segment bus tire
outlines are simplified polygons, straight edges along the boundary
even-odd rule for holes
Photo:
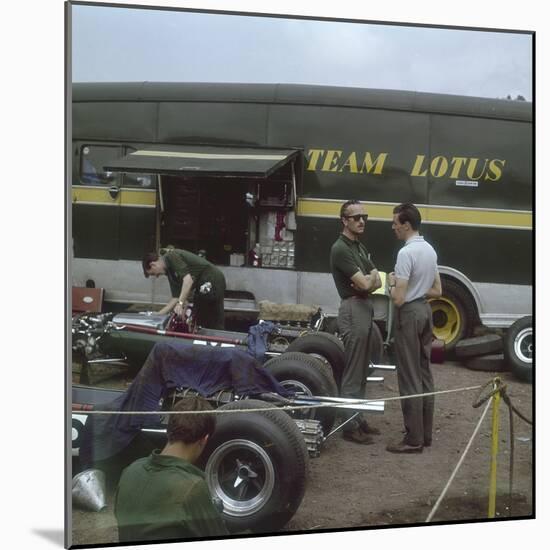
[[[504,344],[504,355],[509,366],[512,371],[517,378],[528,382],[532,382],[533,372],[533,361],[534,347],[532,321],[532,316],[526,316],[515,321],[506,332]]]
[[[508,370],[503,354],[487,354],[489,355],[484,355],[467,359],[464,363],[467,368],[471,370],[490,372],[500,372]]]
[[[487,334],[476,337],[463,339],[456,344],[455,349],[456,356],[459,358],[473,357],[493,353],[501,352],[503,348],[503,344],[501,336],[494,334]]]
[[[301,393],[307,396],[325,396],[334,397],[338,396],[338,388],[334,379],[330,366],[314,356],[300,352],[287,352],[266,362],[263,366],[286,388]],[[320,421],[323,429],[323,434],[328,434],[334,425],[336,414],[336,409],[323,407],[314,409],[301,409],[291,416],[295,418],[307,418]]]
[[[284,526],[292,517],[298,508],[304,495],[308,463],[308,455],[304,438],[294,421],[282,411],[276,410],[255,411],[247,412],[246,409],[270,408],[267,404],[258,400],[242,400],[223,405],[219,410],[232,410],[239,409],[245,411],[218,415],[216,429],[209,439],[199,465],[204,469],[208,486],[213,497],[221,499],[224,508],[222,516],[229,531],[235,533],[251,530],[255,533],[276,531]]]
[[[340,387],[342,376],[345,366],[345,356],[343,344],[338,337],[332,334],[321,332],[315,332],[313,333],[308,333],[292,341],[288,347],[286,352],[301,352],[311,354],[327,361],[332,369],[333,376],[338,387]]]
[[[460,340],[471,335],[477,318],[476,308],[473,300],[468,292],[459,284],[453,280],[444,277],[441,279],[442,285],[442,296],[429,301],[432,309],[433,329],[434,336],[444,342],[446,354],[454,353],[456,345]]]

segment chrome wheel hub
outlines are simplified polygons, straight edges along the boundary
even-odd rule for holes
[[[205,471],[209,487],[212,495],[221,499],[224,506],[224,513],[231,516],[240,517],[250,515],[258,511],[267,503],[273,492],[275,481],[275,469],[270,457],[264,449],[253,441],[242,439],[233,439],[216,448],[208,460]]]

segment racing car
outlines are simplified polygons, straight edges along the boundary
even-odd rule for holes
[[[72,341],[73,357],[82,364],[81,383],[89,384],[89,371],[95,364],[124,366],[135,372],[139,370],[156,343],[177,339],[188,345],[235,347],[250,351],[260,362],[264,363],[285,353],[294,352],[308,353],[316,357],[329,367],[332,376],[339,388],[345,363],[344,349],[341,340],[335,335],[321,330],[324,318],[320,310],[310,318],[308,326],[276,323],[270,321],[260,322],[246,333],[202,328],[194,325],[192,311],[188,312],[184,321],[180,321],[172,314],[158,314],[149,312],[135,313],[88,313],[77,315],[72,319]],[[373,324],[370,360],[373,365],[384,363],[384,345],[382,335],[377,325]]]
[[[123,398],[125,392],[89,387],[89,370],[96,364],[123,366],[139,379],[159,348],[171,347],[178,350],[177,372],[187,369],[189,356],[194,356],[193,369],[206,357],[231,354],[241,366],[252,361],[279,385],[272,391],[243,392],[231,382],[211,393],[205,393],[191,380],[159,397],[157,408],[167,410],[170,404],[186,395],[199,393],[209,399],[217,408],[234,412],[229,415],[221,415],[215,432],[202,458],[211,493],[223,504],[223,516],[230,531],[268,532],[279,530],[293,516],[303,498],[308,458],[319,456],[324,441],[338,431],[344,423],[333,430],[339,408],[380,413],[384,410],[383,402],[365,403],[339,397],[339,388],[345,361],[343,345],[336,335],[322,331],[323,315],[319,310],[307,322],[277,323],[262,321],[245,333],[200,328],[193,323],[192,311],[188,311],[183,322],[172,315],[161,315],[149,312],[135,313],[87,313],[74,316],[72,324],[72,352],[82,364],[81,384],[73,385],[73,450],[75,473],[84,468],[80,461],[80,444],[91,412]],[[165,428],[160,417],[156,423],[142,426],[130,445],[112,460],[84,464],[85,468],[104,469],[115,482],[123,466],[164,444]],[[395,367],[378,364],[383,354],[382,334],[374,325],[370,372],[376,367],[390,369]]]
[[[309,456],[318,456],[324,441],[346,423],[331,431],[337,407],[382,414],[384,402],[368,402],[337,397],[337,387],[327,365],[318,358],[302,352],[289,352],[270,359],[262,365],[237,345],[231,348],[212,346],[200,348],[173,338],[155,344],[132,384],[126,391],[107,390],[79,385],[73,386],[73,455],[85,472],[102,470],[114,483],[124,466],[164,444],[166,416],[176,401],[188,395],[203,395],[219,410],[229,414],[220,414],[216,428],[201,458],[211,494],[223,504],[222,516],[231,532],[275,532],[284,526],[296,512],[304,496]],[[311,390],[316,380],[319,384],[319,394]],[[145,417],[147,412],[160,414]]]

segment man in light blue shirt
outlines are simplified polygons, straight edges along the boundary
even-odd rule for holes
[[[390,294],[396,308],[394,327],[394,338],[400,396],[428,393],[435,391],[430,367],[430,362],[433,326],[431,309],[426,299],[441,296],[441,282],[437,267],[437,254],[433,248],[419,233],[421,218],[420,212],[414,204],[407,203],[394,207],[392,228],[398,240],[406,242],[398,254],[394,272],[388,275]],[[433,396],[401,400],[406,434],[401,442],[388,445],[386,450],[396,453],[415,453],[422,452],[424,446],[431,446],[434,404]]]

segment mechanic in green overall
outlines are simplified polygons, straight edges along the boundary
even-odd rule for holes
[[[358,238],[364,233],[367,217],[363,206],[358,200],[351,200],[343,204],[340,211],[340,217],[343,227],[342,233],[332,246],[330,258],[331,270],[336,287],[341,299],[341,303],[338,314],[338,327],[344,343],[346,361],[341,383],[341,396],[364,400],[369,361],[369,348],[373,317],[373,306],[370,294],[381,286],[381,279],[368,251]],[[369,425],[362,416],[349,421],[345,426],[343,432],[344,439],[361,444],[374,443],[369,434],[380,434],[379,430]]]
[[[115,494],[114,511],[118,526],[119,542],[142,541],[160,541],[170,539],[183,539],[226,536],[228,532],[217,508],[213,502],[202,470],[193,465],[198,459],[215,427],[215,416],[211,414],[175,414],[170,416],[167,431],[168,442],[162,450],[155,450],[150,456],[139,459],[130,465],[123,471]],[[201,411],[212,410],[211,405],[202,397],[186,397],[176,404],[173,411]]]
[[[204,258],[185,250],[169,248],[160,250],[160,254],[154,253],[148,253],[142,258],[144,277],[166,275],[168,279],[173,298],[158,312],[164,314],[173,310],[182,319],[192,291],[194,290],[193,306],[196,319],[198,325],[205,328],[224,329],[224,295],[226,287],[226,283],[223,273]]]

